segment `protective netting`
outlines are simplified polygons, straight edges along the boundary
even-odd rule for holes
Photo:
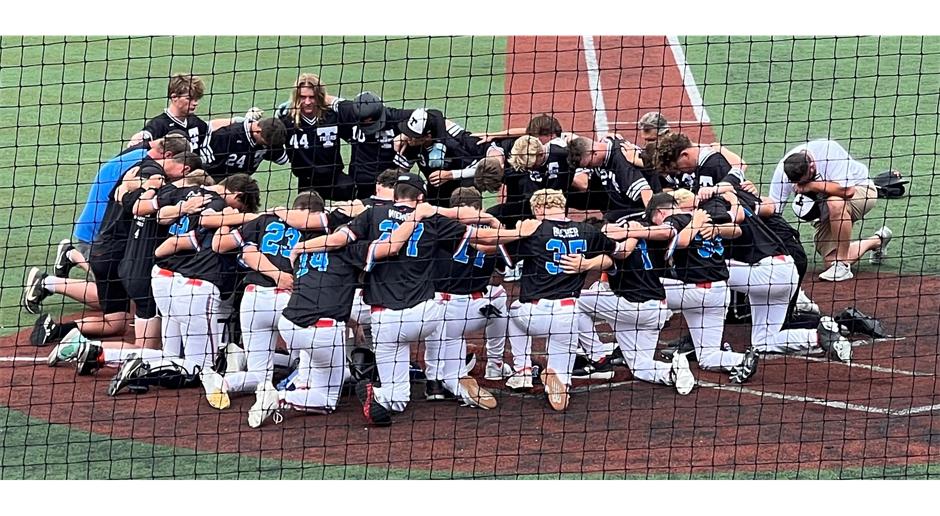
[[[0,41],[0,209],[5,226],[0,310],[0,478],[481,478],[504,477],[837,478],[929,477],[938,452],[933,425],[940,304],[937,251],[940,233],[929,219],[938,127],[940,39],[919,37],[729,38],[660,36],[504,37],[4,37]]]

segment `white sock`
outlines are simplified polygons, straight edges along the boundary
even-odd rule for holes
[[[54,289],[55,285],[57,285],[60,278],[53,276],[46,276],[42,281],[42,288],[44,289],[49,293],[54,293]]]
[[[66,259],[70,262],[75,263],[75,261],[72,256],[72,253],[76,251],[76,249],[70,249],[65,255]]]

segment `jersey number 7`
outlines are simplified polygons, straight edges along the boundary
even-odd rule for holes
[[[585,252],[587,248],[586,240],[582,239],[572,240],[567,242],[559,239],[550,239],[546,244],[546,250],[553,251],[553,256],[552,261],[546,262],[545,266],[549,274],[555,275],[563,272],[559,264],[562,255],[571,254],[579,254]]]

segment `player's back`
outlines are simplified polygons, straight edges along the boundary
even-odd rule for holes
[[[490,283],[491,278],[497,267],[504,267],[507,260],[502,254],[492,255],[487,255],[472,246],[466,241],[455,254],[442,249],[438,249],[438,258],[435,262],[433,274],[436,292],[460,295],[467,295],[484,292]]]
[[[544,219],[534,233],[526,238],[506,246],[514,262],[524,260],[519,298],[520,302],[530,302],[542,299],[554,300],[579,297],[586,278],[586,273],[574,274],[564,274],[560,264],[561,257],[567,254],[584,254],[590,258],[599,254],[612,252],[617,246],[589,224],[567,220]]]
[[[711,282],[724,281],[728,280],[728,270],[724,260],[724,240],[719,236],[707,240],[697,233],[686,248],[677,248],[667,251],[666,260],[672,259],[675,265],[674,269],[677,279],[688,284],[701,284]],[[664,223],[672,226],[679,233],[692,222],[692,215],[687,213],[681,213],[666,217]]]
[[[323,318],[346,322],[351,314],[356,279],[365,263],[365,258],[369,246],[368,242],[355,242],[341,249],[327,253],[305,253],[299,256],[296,261],[294,287],[287,305],[283,311],[283,316],[298,326],[310,327]]]
[[[373,260],[371,250],[367,257],[365,269],[368,273],[363,299],[366,304],[397,310],[409,308],[434,297],[434,284],[432,280],[433,265],[438,256],[438,247],[454,252],[469,235],[471,229],[436,214],[419,222],[408,241],[402,247],[399,253],[382,260]],[[357,240],[374,241],[388,239],[391,234],[415,209],[403,204],[392,204],[371,208],[355,219],[346,229]]]

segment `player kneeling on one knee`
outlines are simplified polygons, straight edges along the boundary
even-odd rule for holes
[[[604,231],[610,239],[622,242],[621,249],[613,255],[613,268],[608,271],[610,291],[583,291],[578,306],[582,316],[603,318],[610,323],[626,364],[638,380],[675,386],[679,394],[686,395],[694,388],[696,381],[689,368],[689,364],[685,355],[676,355],[671,364],[655,361],[654,357],[661,329],[667,318],[669,311],[666,304],[666,293],[645,239],[626,238],[626,227],[611,225]],[[566,273],[585,272],[591,268],[606,265],[600,260],[591,260],[567,256],[562,258],[562,264]],[[603,349],[586,349],[590,355],[589,372],[613,372],[609,357],[605,356]],[[584,341],[595,345],[597,340],[589,339]]]

